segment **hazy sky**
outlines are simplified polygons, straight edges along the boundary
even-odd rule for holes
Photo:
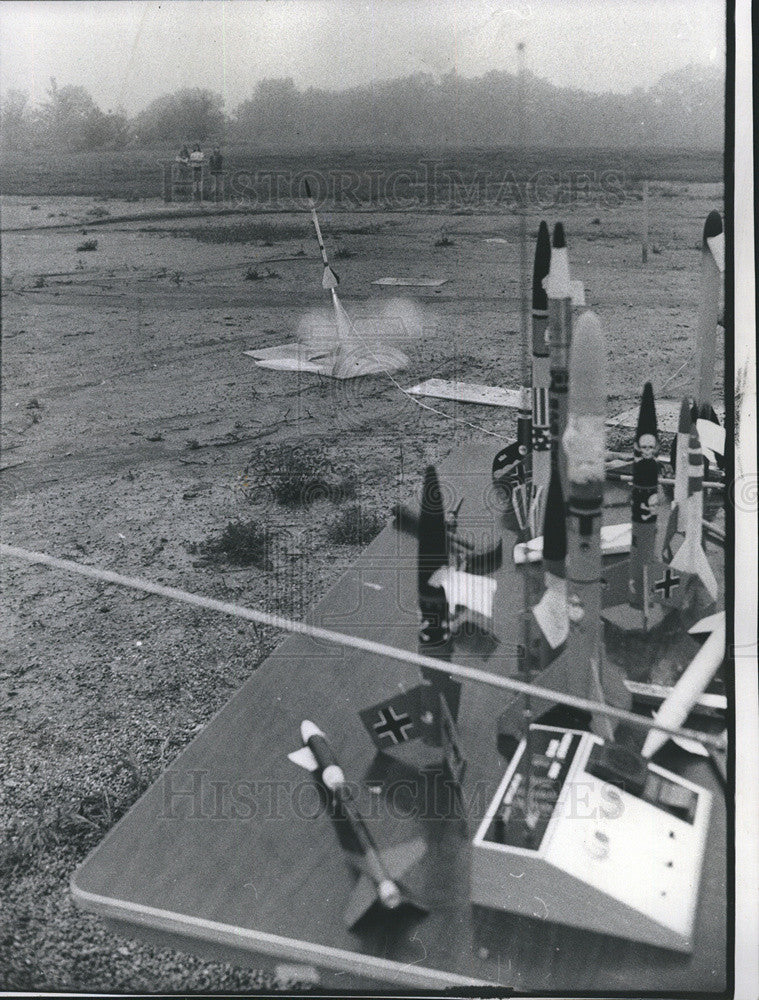
[[[454,69],[463,76],[476,76],[491,70],[516,71],[516,41],[526,41],[526,67],[553,83],[587,90],[627,92],[636,86],[650,87],[664,72],[693,62],[724,67],[724,3],[720,0],[416,0],[83,0],[62,2],[1,0],[0,5],[0,87],[27,90],[33,101],[41,99],[52,75],[60,85],[83,84],[105,111],[120,105],[133,114],[158,95],[185,86],[204,86],[225,94],[228,110],[250,95],[258,79],[291,76],[297,85],[337,89],[423,71],[438,75]]]

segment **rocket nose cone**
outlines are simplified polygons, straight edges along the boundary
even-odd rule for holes
[[[687,397],[683,397],[680,410],[678,425],[678,434],[690,434],[691,422],[691,408],[690,403]]]
[[[541,221],[538,232],[535,254],[533,273],[532,306],[534,310],[547,310],[547,296],[543,282],[550,272],[551,254],[551,247],[548,227],[545,221]]]
[[[723,233],[723,227],[721,215],[718,211],[713,210],[709,212],[704,225],[703,238],[704,246],[709,239]]]
[[[605,415],[606,407],[606,346],[600,322],[596,314],[589,310],[581,315],[575,328],[571,350],[569,373],[569,397],[568,404],[569,414],[576,416]]]
[[[642,394],[636,431],[636,442],[640,439],[642,435],[649,434],[655,437],[658,435],[657,420],[654,399],[653,390],[651,382],[646,382]]]
[[[566,239],[563,225],[561,222],[557,222],[554,228],[552,245],[554,249],[566,248]]]
[[[301,724],[301,737],[304,744],[307,744],[312,737],[317,736],[324,737],[324,733],[312,722],[308,720],[304,720]]]

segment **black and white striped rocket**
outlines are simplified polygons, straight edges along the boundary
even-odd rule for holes
[[[572,340],[572,302],[568,254],[563,224],[559,222],[554,229],[550,260],[550,271],[543,283],[547,294],[550,367],[549,409],[551,442],[551,461],[558,466],[564,496],[568,496],[567,457],[562,446],[563,436],[567,426],[569,369],[569,356]]]
[[[533,270],[532,299],[532,492],[530,507],[530,517],[531,533],[534,538],[539,534],[542,526],[551,469],[551,441],[549,407],[550,381],[550,352],[548,340],[548,297],[543,283],[550,271],[551,255],[550,237],[546,221],[541,221],[538,232]]]
[[[645,567],[656,561],[656,545],[658,498],[658,466],[657,457],[659,442],[657,421],[652,384],[646,381],[642,394],[634,442],[632,475],[631,508],[632,533],[631,540],[629,585],[630,595],[629,602],[632,608],[643,609],[645,602]]]
[[[347,857],[351,866],[360,877],[350,897],[345,913],[346,926],[352,928],[376,902],[387,910],[395,910],[405,903],[424,913],[427,907],[411,895],[399,881],[402,875],[423,857],[426,849],[423,841],[419,839],[384,850],[379,849],[356,806],[343,769],[339,763],[323,731],[311,721],[305,719],[301,724],[302,748],[287,755],[292,762],[315,774],[335,804],[336,818],[347,827]]]

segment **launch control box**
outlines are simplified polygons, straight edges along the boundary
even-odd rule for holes
[[[692,951],[692,939],[711,804],[710,792],[650,762],[635,770],[615,767],[616,748],[588,732],[537,725],[531,726],[532,762],[528,811],[530,822],[525,823],[526,741],[521,741],[473,840],[471,897],[474,904],[685,952]]]

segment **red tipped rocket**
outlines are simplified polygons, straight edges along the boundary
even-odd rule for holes
[[[567,245],[563,225],[558,222],[554,229],[550,261],[550,271],[544,282],[548,301],[548,322],[550,349],[550,374],[549,413],[551,437],[551,461],[558,465],[564,497],[568,495],[567,460],[561,444],[567,424],[569,355],[572,339],[572,302]]]
[[[699,363],[696,399],[699,416],[710,419],[712,410],[712,396],[715,374],[717,331],[719,320],[719,304],[724,264],[724,234],[721,216],[717,211],[711,211],[706,219],[703,232],[701,274],[702,291],[697,324],[697,347]]]
[[[685,538],[670,564],[673,569],[698,575],[712,599],[716,601],[718,593],[718,585],[713,571],[706,557],[702,542],[703,500],[703,460],[697,428],[692,424],[690,433],[687,468],[688,472],[687,493],[684,505],[684,524]]]
[[[650,382],[646,382],[642,395],[634,443],[633,478],[631,495],[632,515],[632,533],[630,563],[630,606],[640,609],[644,608],[645,567],[656,560],[655,548],[656,542],[658,495],[658,463],[656,458],[659,444],[657,421],[652,386]]]
[[[351,929],[377,901],[385,909],[395,910],[405,903],[424,913],[427,907],[411,896],[399,882],[399,878],[424,856],[425,843],[420,839],[385,850],[378,848],[355,804],[343,770],[337,760],[323,731],[311,721],[304,720],[301,725],[302,749],[289,754],[289,758],[298,765],[316,774],[336,805],[336,817],[347,825],[349,846],[346,851],[349,863],[360,877],[344,912],[346,925]]]

